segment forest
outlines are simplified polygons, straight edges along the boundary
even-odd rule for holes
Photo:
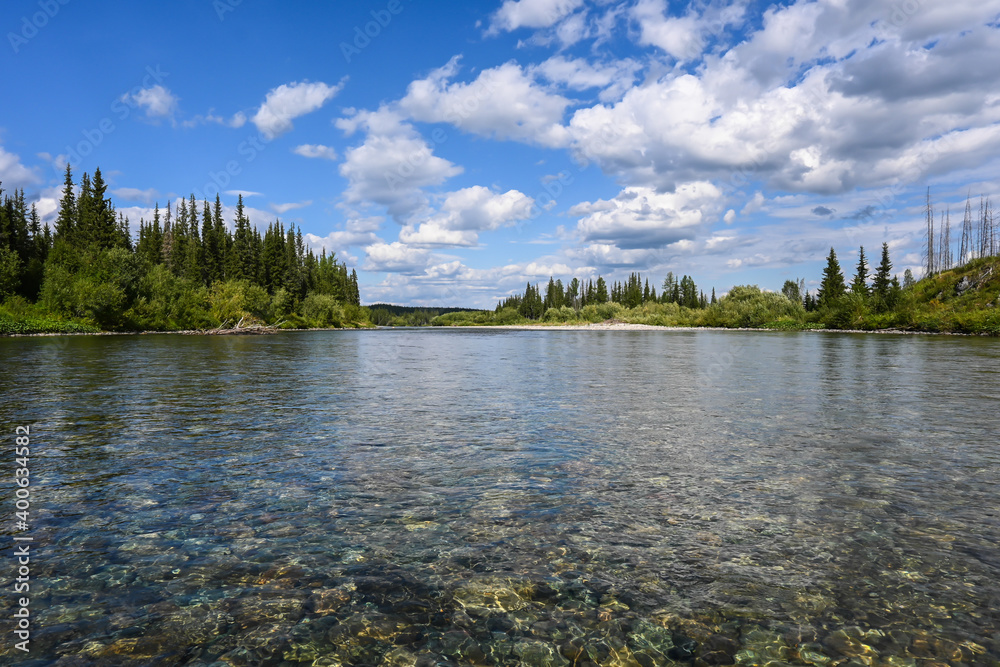
[[[129,219],[116,212],[99,168],[76,184],[68,165],[54,230],[41,223],[35,205],[27,207],[23,190],[0,197],[0,333],[111,331],[163,331],[235,327],[239,323],[273,324],[283,328],[370,326],[369,311],[361,306],[356,272],[323,251],[318,256],[304,245],[301,231],[275,220],[263,234],[249,222],[240,194],[231,227],[223,218],[223,206],[218,194],[213,202],[182,199],[161,211],[157,203],[152,220],[140,220],[137,240],[132,237]]]

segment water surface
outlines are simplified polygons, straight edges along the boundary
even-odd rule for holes
[[[27,664],[354,665],[667,665],[671,664],[816,665],[1000,664],[1000,416],[1000,347],[991,339],[811,333],[383,330],[291,333],[264,337],[139,336],[1,339],[0,418],[6,429],[31,423],[32,649]],[[0,539],[12,545],[13,500]],[[0,610],[9,619],[16,598],[7,587]],[[0,659],[22,659],[6,640]]]

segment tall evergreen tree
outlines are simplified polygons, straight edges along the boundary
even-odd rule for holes
[[[818,305],[820,308],[829,307],[835,304],[846,292],[846,287],[843,275],[834,249],[831,247],[827,260],[827,265],[824,269],[823,273],[823,277],[818,295]]]
[[[599,276],[595,288],[595,303],[602,304],[609,302],[609,296],[606,282],[602,276]]]
[[[868,276],[868,267],[863,246],[861,246],[859,252],[859,258],[855,275],[850,287],[852,293],[859,295],[863,297],[867,298],[869,294],[867,282]]]
[[[886,310],[895,305],[895,291],[892,284],[893,278],[892,273],[892,265],[890,260],[888,243],[884,242],[882,246],[882,250],[881,261],[874,278],[873,283],[873,293],[876,298],[877,306],[880,310]]]
[[[72,177],[71,167],[68,163],[66,166],[64,183],[58,216],[56,221],[55,232],[55,239],[60,239],[69,240],[75,232],[77,216],[77,209],[75,189]]]

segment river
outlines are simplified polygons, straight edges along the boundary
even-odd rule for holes
[[[533,331],[413,329],[291,333],[251,337],[155,335],[0,339],[0,421],[7,431],[6,478],[14,479],[16,426],[30,427],[28,525],[15,524],[15,484],[4,484],[0,569],[14,582],[17,544],[30,544],[30,651],[23,654],[7,632],[0,658],[31,664],[350,665],[491,665],[848,664],[891,665],[1000,664],[1000,347],[994,339],[924,336],[698,331]],[[0,595],[0,613],[8,620],[21,606],[12,584]]]

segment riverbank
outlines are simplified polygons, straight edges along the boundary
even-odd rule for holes
[[[657,331],[687,332],[706,331],[732,331],[785,333],[789,332],[820,333],[880,334],[905,335],[989,336],[989,334],[975,334],[948,332],[909,331],[896,329],[874,330],[814,328],[790,329],[781,328],[721,327],[667,326],[615,322],[613,323],[562,324],[508,325],[452,326],[435,328],[448,329],[465,329],[472,330],[495,329],[533,331],[544,330],[577,331]],[[378,327],[390,330],[393,327]]]
[[[329,331],[365,331],[403,329],[446,330],[554,331],[617,331],[621,332],[642,331],[695,332],[702,331],[757,332],[762,333],[787,333],[791,332],[810,333],[861,334],[985,337],[991,337],[991,334],[976,334],[953,332],[910,331],[895,329],[873,330],[816,328],[791,329],[777,328],[669,326],[614,322],[583,324],[527,324],[505,325],[465,325],[414,327],[393,327],[389,326],[288,329],[269,330],[266,334],[271,335],[283,333]],[[52,333],[0,334],[0,338],[101,336],[137,336],[160,335],[217,336],[246,336],[247,332],[234,331],[229,333],[212,330],[179,330],[175,331],[152,331],[118,332],[108,331]],[[253,332],[259,336],[262,332]]]

